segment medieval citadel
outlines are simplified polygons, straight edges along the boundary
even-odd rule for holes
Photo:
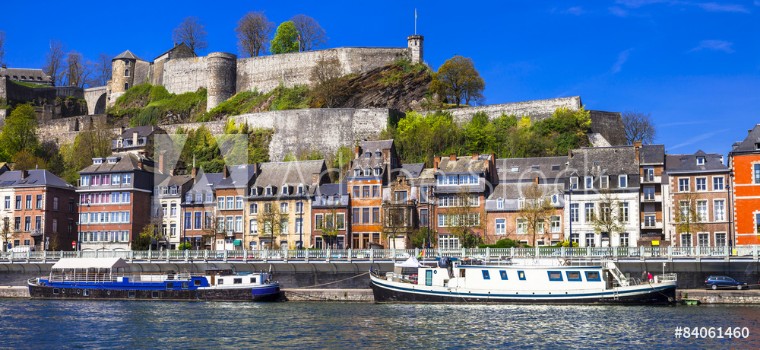
[[[319,60],[338,60],[342,74],[358,74],[388,65],[400,59],[407,59],[415,64],[424,62],[423,35],[412,35],[407,38],[407,47],[391,48],[348,47],[246,58],[239,58],[232,53],[216,52],[200,57],[184,44],[177,45],[150,61],[144,60],[127,50],[112,59],[112,77],[106,86],[94,87],[84,89],[53,87],[46,89],[30,89],[10,82],[23,79],[18,70],[7,69],[5,73],[0,72],[0,98],[10,101],[73,97],[86,101],[86,112],[79,114],[43,106],[38,113],[41,124],[38,131],[41,137],[63,143],[72,142],[78,132],[89,125],[104,126],[108,125],[104,112],[130,87],[144,83],[163,86],[171,93],[179,94],[203,88],[207,89],[207,111],[239,92],[250,91],[268,92],[279,86],[312,85],[311,72]],[[274,133],[270,148],[270,160],[282,160],[287,153],[296,153],[303,149],[335,150],[340,145],[352,145],[358,140],[375,138],[386,126],[389,117],[402,112],[384,108],[321,108],[244,114],[230,117],[238,123],[247,123],[250,127],[273,129]],[[468,121],[476,112],[486,112],[492,119],[502,114],[525,116],[538,119],[550,116],[557,108],[579,109],[583,107],[580,97],[568,97],[456,109],[450,111],[457,122]],[[615,145],[624,143],[619,130],[623,129],[619,113],[592,111],[592,142],[599,145]],[[172,133],[181,127],[186,130],[197,128],[201,123],[161,125],[167,132]],[[221,133],[224,128],[224,121],[202,123],[212,132]]]

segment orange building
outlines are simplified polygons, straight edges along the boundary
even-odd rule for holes
[[[734,234],[736,245],[749,245],[760,244],[760,124],[754,126],[743,141],[735,143],[729,155],[729,163],[731,182],[731,188],[730,195],[734,198],[730,212],[734,218],[728,218],[733,224],[731,228]]]

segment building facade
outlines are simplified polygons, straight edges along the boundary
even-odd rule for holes
[[[729,175],[731,186],[730,195],[733,199],[733,204],[729,211],[729,222],[734,223],[729,231],[733,231],[735,245],[747,245],[760,244],[760,124],[753,127],[743,141],[734,144],[729,155]]]
[[[214,249],[219,250],[242,250],[244,246],[244,231],[245,197],[255,180],[258,170],[258,166],[254,164],[249,165],[240,165],[226,166],[223,168],[222,177],[217,186],[215,191],[217,207],[215,213],[215,224],[216,230],[214,233],[215,240]]]
[[[351,230],[351,226],[347,220],[349,216],[349,196],[345,182],[338,184],[321,184],[314,195],[311,205],[311,243],[310,248],[323,249],[329,248],[334,249],[346,249]]]
[[[634,145],[639,165],[640,201],[638,216],[641,224],[641,234],[638,245],[643,246],[666,246],[672,243],[670,236],[665,234],[669,216],[667,215],[668,209],[669,188],[665,174],[665,160],[664,145],[642,145],[638,141]]]
[[[158,201],[154,211],[154,215],[161,223],[159,245],[160,249],[176,249],[185,238],[182,234],[183,230],[183,221],[182,200],[193,184],[192,177],[188,175],[176,175],[172,176],[168,176],[158,184],[155,190],[155,197]]]
[[[212,249],[216,241],[215,237],[216,227],[215,223],[216,211],[217,206],[215,192],[216,188],[223,177],[222,173],[205,173],[194,168],[191,173],[192,182],[190,188],[184,195],[182,203],[182,241],[190,242],[191,248],[195,250]]]

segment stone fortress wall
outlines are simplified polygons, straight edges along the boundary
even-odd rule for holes
[[[533,120],[538,120],[550,117],[558,108],[567,108],[571,110],[579,110],[582,106],[581,100],[579,96],[536,100],[472,107],[449,110],[454,119],[457,123],[463,123],[471,120],[473,115],[480,112],[486,113],[490,119],[495,119],[503,114],[508,115],[514,115],[519,117],[526,116],[530,116]]]

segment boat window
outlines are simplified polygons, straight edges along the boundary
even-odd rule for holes
[[[220,285],[224,284],[224,279],[220,278],[219,277],[217,284]]]
[[[250,283],[256,283],[257,280],[256,277],[252,277],[250,280]]]
[[[486,280],[490,280],[490,274],[488,270],[482,270],[483,279]]]
[[[89,296],[90,292],[89,294],[89,290],[85,289],[83,291],[83,296]]]
[[[233,284],[242,284],[242,278],[234,278],[233,280]]]
[[[159,298],[159,293],[155,291],[151,292],[151,297],[155,299],[158,298]]]
[[[601,281],[600,275],[599,271],[586,271],[585,273],[587,282],[588,281]]]
[[[518,276],[519,280],[526,280],[525,274],[524,271],[518,271]]]
[[[195,279],[194,281],[194,285],[196,286],[200,286],[201,284],[201,280],[199,279]]]
[[[129,291],[128,294],[128,298],[135,298],[136,294],[136,292],[134,291]]]
[[[58,288],[54,288],[53,290],[53,294],[59,294],[60,290]]]
[[[561,271],[547,271],[548,275],[550,281],[563,281],[562,275]]]
[[[188,289],[188,282],[182,282],[182,289]]]
[[[500,274],[501,280],[508,280],[507,272],[504,270],[500,270]]]
[[[566,271],[567,280],[570,281],[582,281],[580,272],[578,271]]]
[[[174,283],[172,282],[167,282],[166,285],[166,289],[173,289],[174,287]]]
[[[427,286],[432,286],[432,282],[433,272],[432,270],[426,270],[425,273],[425,281]]]

